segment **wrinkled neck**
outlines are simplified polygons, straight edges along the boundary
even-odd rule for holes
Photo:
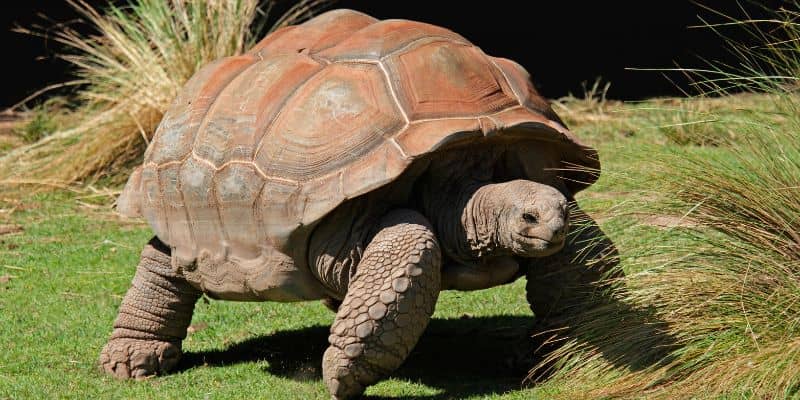
[[[498,189],[497,185],[487,184],[479,187],[467,201],[461,215],[460,222],[466,234],[466,244],[464,251],[473,259],[483,258],[489,256],[496,256],[507,255],[500,245],[503,228],[503,220],[504,210],[503,205],[498,203],[498,197],[495,193]]]
[[[428,215],[435,227],[440,244],[446,256],[455,261],[464,264],[472,264],[485,257],[497,253],[499,240],[499,226],[500,220],[498,210],[492,198],[492,190],[494,185],[476,181],[460,182],[453,182],[442,190],[427,188],[424,198],[424,213]]]

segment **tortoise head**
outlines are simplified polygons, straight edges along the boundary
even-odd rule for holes
[[[555,253],[563,248],[569,223],[567,199],[560,191],[551,186],[527,180],[516,180],[502,183],[484,185],[475,192],[462,213],[462,223],[473,251],[483,247],[496,254],[511,254],[523,257],[544,257]]]

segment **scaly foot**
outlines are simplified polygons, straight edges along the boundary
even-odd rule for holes
[[[121,379],[133,378],[139,380],[150,376],[164,374],[176,366],[182,354],[180,347],[174,343],[159,341],[124,338],[111,339],[102,350],[99,361],[102,370]]]

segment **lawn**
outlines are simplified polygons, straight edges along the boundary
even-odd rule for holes
[[[64,191],[3,197],[0,246],[0,336],[4,338],[4,351],[0,353],[0,398],[220,398],[321,399],[329,397],[320,377],[320,364],[333,314],[318,302],[288,304],[274,303],[242,303],[207,300],[198,302],[189,335],[184,343],[185,356],[176,373],[142,382],[119,381],[97,372],[96,359],[108,336],[120,302],[133,275],[139,252],[152,234],[145,222],[118,217],[110,208],[115,188],[93,192],[83,189],[78,193]],[[526,339],[536,322],[524,298],[524,279],[507,286],[476,292],[443,292],[431,324],[406,364],[389,379],[368,389],[370,398],[408,398],[431,399],[468,398],[513,399],[555,395],[564,388],[555,384],[522,386],[527,371],[519,359],[530,359],[531,345]],[[579,203],[609,231],[625,257],[625,247],[659,236],[677,220],[671,216],[639,216],[643,223],[630,227],[614,215],[614,208],[623,207],[637,186],[637,175],[649,169],[637,152],[678,146],[668,133],[675,130],[675,110],[690,108],[689,119],[709,110],[725,114],[726,108],[703,101],[660,100],[638,105],[582,100],[559,102],[560,112],[586,142],[598,147],[605,169],[600,182],[579,196]],[[706,147],[696,147],[696,151],[714,151]],[[679,232],[671,236],[680,241]]]
[[[525,281],[480,292],[443,292],[430,326],[405,364],[388,379],[367,389],[367,398],[458,399],[733,398],[800,399],[800,263],[800,118],[798,94],[798,0],[787,1],[770,22],[726,18],[730,25],[749,32],[761,47],[722,41],[742,59],[738,72],[713,63],[703,70],[682,70],[713,97],[654,99],[637,103],[608,102],[600,84],[589,87],[585,97],[554,100],[553,108],[583,141],[598,149],[603,166],[600,180],[576,199],[616,245],[626,277],[568,315],[560,319],[536,319],[525,302]],[[210,398],[329,399],[320,376],[320,364],[333,314],[319,303],[237,303],[200,299],[184,345],[185,356],[174,373],[137,382],[118,381],[99,372],[96,364],[134,270],[140,250],[153,233],[143,221],[125,219],[113,213],[112,204],[132,166],[141,160],[142,148],[176,91],[201,63],[251,47],[258,18],[254,0],[199,2],[144,0],[125,10],[110,8],[103,14],[83,10],[103,39],[85,38],[68,29],[55,34],[55,40],[77,52],[68,57],[86,83],[73,106],[49,101],[25,113],[24,125],[4,116],[0,122],[0,338],[0,398]],[[324,0],[306,0],[280,20],[289,23]],[[172,9],[186,6],[190,17],[174,19]],[[730,87],[757,94],[725,95]]]
[[[276,399],[324,398],[328,396],[320,377],[320,364],[333,314],[317,302],[289,304],[199,301],[190,333],[183,346],[187,353],[177,373],[141,382],[121,382],[97,372],[95,360],[111,329],[118,306],[134,272],[139,250],[152,234],[142,222],[120,220],[104,207],[90,207],[65,192],[29,197],[21,201],[5,200],[3,210],[13,216],[5,223],[24,227],[24,231],[3,235],[0,293],[0,335],[6,340],[0,358],[0,398],[245,398],[258,395]],[[513,285],[480,292],[465,293],[447,292],[440,299],[434,320],[409,361],[393,378],[368,390],[373,396],[436,398],[464,397],[519,398],[525,393],[516,391],[525,372],[509,368],[510,358],[517,356],[514,344],[529,331],[533,320],[524,298],[524,281]]]

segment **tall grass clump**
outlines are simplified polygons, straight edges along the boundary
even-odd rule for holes
[[[242,53],[255,43],[273,4],[270,0],[259,4],[259,0],[134,0],[124,7],[109,3],[102,13],[80,0],[68,0],[96,33],[85,35],[68,26],[59,29],[52,38],[66,48],[63,58],[74,66],[76,78],[70,84],[78,85],[76,113],[78,122],[29,145],[21,147],[0,158],[0,182],[7,184],[48,181],[77,182],[113,174],[123,167],[138,160],[166,109],[181,87],[199,67],[221,57]],[[274,24],[273,28],[291,24],[308,17],[330,1],[320,0],[301,0]],[[33,29],[29,33],[42,34],[43,29]]]
[[[728,18],[721,23],[705,23],[708,28],[721,31],[730,26],[748,30],[758,44],[729,43],[740,57],[741,65],[688,70],[707,91],[724,95],[735,89],[768,93],[773,105],[770,113],[743,113],[749,122],[741,130],[736,141],[721,147],[687,148],[673,145],[642,155],[651,162],[650,172],[635,172],[649,176],[641,190],[648,201],[629,201],[619,218],[642,214],[679,216],[684,222],[623,251],[622,259],[629,274],[611,297],[600,304],[586,304],[584,310],[561,322],[552,341],[560,343],[533,370],[530,378],[538,378],[543,388],[554,388],[557,398],[800,398],[800,115],[797,108],[797,84],[800,71],[800,2],[795,0],[766,20]],[[612,237],[626,235],[624,229],[610,232]],[[780,115],[784,123],[775,125],[773,114]]]

